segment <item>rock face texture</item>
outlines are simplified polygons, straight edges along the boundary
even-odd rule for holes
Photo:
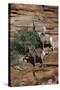
[[[44,59],[44,64],[48,64],[42,68],[39,63],[37,65],[36,63],[35,69],[34,71],[34,69],[32,65],[29,63],[23,62],[21,58],[23,57],[21,56],[20,56],[18,64],[15,66],[10,66],[11,70],[10,68],[11,82],[11,86],[16,86],[31,85],[38,85],[57,84],[58,78],[58,7],[56,6],[52,6],[38,5],[22,4],[15,4],[11,3],[13,4],[9,4],[9,26],[11,35],[18,30],[21,30],[27,26],[28,26],[28,30],[32,30],[33,24],[33,20],[35,25],[35,30],[38,31],[40,31],[44,29],[41,27],[45,26],[47,30],[46,33],[50,34],[52,36],[53,40],[54,51],[50,51],[48,57],[47,55]],[[34,72],[35,70],[35,76],[34,77]]]
[[[38,32],[38,30],[42,30],[42,28],[44,25],[47,29],[49,31],[53,30],[53,32],[57,33],[58,29],[58,7],[56,6],[51,6],[37,5],[23,4],[10,4],[9,7],[10,5],[9,10],[10,24],[10,28],[12,32],[17,30],[21,30],[22,28],[22,26],[28,26],[30,30],[31,30],[31,29],[33,25],[33,19],[35,24],[35,28]]]

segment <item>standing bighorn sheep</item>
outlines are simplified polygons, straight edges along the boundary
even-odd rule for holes
[[[47,28],[43,27],[44,30],[42,32],[39,36],[40,40],[40,48],[44,49],[46,47],[52,48],[50,49],[53,50],[53,41],[51,36],[45,34],[46,30],[46,29]]]

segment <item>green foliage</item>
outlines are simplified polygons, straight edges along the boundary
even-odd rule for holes
[[[21,30],[23,31],[18,32],[15,38],[15,42],[16,50],[20,53],[24,53],[24,48],[29,45],[30,46],[31,45],[35,47],[38,47],[39,41],[38,43],[39,36],[38,38],[38,33],[35,31],[29,31],[25,30],[27,31]]]
[[[10,53],[10,64],[12,65],[16,65],[18,61],[18,53],[14,50],[13,49]]]
[[[28,45],[32,45],[36,47],[37,47],[39,42],[38,43],[39,36],[38,38],[38,33],[35,31],[27,31],[21,30],[23,31],[18,32],[16,36],[15,37],[14,41],[13,42],[13,48],[17,49],[15,50],[19,49],[22,50],[19,48],[26,47]]]
[[[39,41],[39,36],[37,32],[35,30],[29,31],[28,31],[27,27],[25,30],[23,27],[23,30],[18,31],[15,33],[14,34],[13,40],[12,38],[10,42],[11,46],[10,44],[11,57],[11,60],[13,64],[14,64],[14,63],[18,57],[19,54],[25,54],[25,49],[28,45],[31,46],[35,46],[33,47],[37,48],[39,44],[38,39]]]

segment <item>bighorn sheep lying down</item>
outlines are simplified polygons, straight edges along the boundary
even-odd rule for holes
[[[45,53],[42,49],[38,48],[40,49],[34,49],[29,47],[29,50],[27,56],[23,59],[24,60],[22,61],[27,60],[27,64],[29,61],[34,67],[35,65],[35,64],[39,62],[41,64],[43,64],[43,60],[45,55]]]

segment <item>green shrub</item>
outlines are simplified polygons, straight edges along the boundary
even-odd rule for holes
[[[29,29],[22,29],[24,30],[17,31],[14,35],[13,39],[11,39],[10,44],[11,60],[13,64],[13,61],[14,63],[17,58],[19,54],[25,54],[25,49],[28,45],[31,46],[35,46],[33,47],[37,48],[39,44],[39,37],[38,33],[34,30],[30,31],[27,30]]]

